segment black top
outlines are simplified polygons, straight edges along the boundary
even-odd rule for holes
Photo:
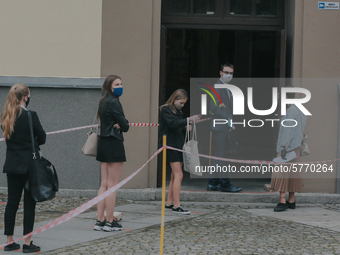
[[[7,147],[5,163],[3,169],[3,173],[18,174],[27,174],[28,172],[30,162],[33,158],[32,145],[29,125],[28,118],[28,114],[26,110],[22,108],[22,112],[19,117],[19,111],[15,121],[14,130],[10,138],[6,142]],[[46,138],[46,134],[42,127],[36,112],[30,110],[32,117],[34,137],[36,138],[35,145],[37,152],[39,149],[39,145],[45,144]]]
[[[100,130],[100,137],[106,137],[113,136],[120,140],[124,141],[122,132],[127,132],[129,129],[129,124],[128,120],[126,120],[120,101],[109,94],[106,94],[102,101],[100,102],[99,109],[99,115],[101,123]],[[114,128],[112,126],[119,123],[120,129]]]
[[[158,140],[158,144],[161,148],[163,144],[163,135],[167,135],[167,145],[175,148],[182,149],[185,141],[185,128],[187,124],[187,119],[183,118],[183,114],[176,110],[176,114],[171,111],[168,105],[163,106],[160,112],[159,125]]]

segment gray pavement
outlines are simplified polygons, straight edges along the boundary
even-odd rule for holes
[[[171,211],[166,210],[165,225],[164,254],[319,254],[340,254],[340,204],[297,203],[297,209],[276,213],[272,211],[276,203],[197,202],[182,202],[183,206],[193,212],[190,216],[172,214]],[[160,248],[161,201],[127,201],[115,209],[123,213],[122,225],[124,230],[117,232],[110,232],[94,231],[93,227],[96,217],[96,211],[86,212],[69,221],[33,237],[34,243],[42,247],[41,253],[48,254],[159,254]],[[34,228],[37,228],[50,221],[37,222]],[[20,226],[15,229],[16,234],[23,233]],[[5,243],[5,236],[0,236],[0,242]],[[9,254],[18,254],[22,251],[13,251]],[[1,249],[0,254],[8,254]],[[58,205],[54,205],[54,210],[58,209]]]

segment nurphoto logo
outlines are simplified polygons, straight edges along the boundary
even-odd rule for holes
[[[245,98],[241,89],[235,85],[227,84],[215,84],[214,88],[207,84],[198,82],[209,89],[202,88],[198,88],[207,93],[201,95],[201,115],[207,115],[208,101],[207,103],[207,94],[209,95],[217,107],[218,103],[215,99],[215,95],[221,104],[223,104],[220,97],[215,89],[229,89],[233,97],[232,103],[233,109],[233,115],[245,115]],[[310,91],[304,88],[294,87],[281,87],[281,115],[286,115],[286,105],[294,105],[304,113],[305,115],[310,116],[312,115],[302,104],[309,102],[311,98],[311,94]],[[247,87],[247,105],[250,112],[258,116],[265,116],[273,114],[276,110],[278,106],[278,87],[272,87],[272,104],[269,109],[261,110],[255,108],[253,102],[253,87]],[[247,121],[248,127],[262,127],[266,121],[271,122],[271,126],[274,127],[274,121],[280,121],[280,119],[265,119],[265,121],[260,119],[251,119]],[[246,122],[245,118],[242,122],[235,122],[231,119],[213,119],[213,126],[227,124],[232,126],[236,124],[240,124],[246,127]],[[280,125],[287,127],[293,127],[297,125],[297,121],[290,119],[282,120]],[[287,93],[300,93],[306,96],[303,98],[287,98]],[[208,89],[212,91],[211,93]]]

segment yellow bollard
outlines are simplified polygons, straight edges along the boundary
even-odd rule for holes
[[[163,162],[162,181],[162,203],[161,208],[162,206],[161,221],[161,230],[160,247],[160,255],[163,255],[164,237],[164,223],[165,205],[166,186],[166,150],[164,147],[163,152]],[[166,135],[164,135],[163,138],[163,146],[167,145],[166,144]]]

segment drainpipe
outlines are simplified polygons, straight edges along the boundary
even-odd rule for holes
[[[340,82],[338,85],[339,98],[338,103],[338,139],[337,146],[337,157],[339,160],[340,156]],[[338,161],[337,160],[337,165],[336,182],[336,188],[335,193],[340,194],[340,165]]]

